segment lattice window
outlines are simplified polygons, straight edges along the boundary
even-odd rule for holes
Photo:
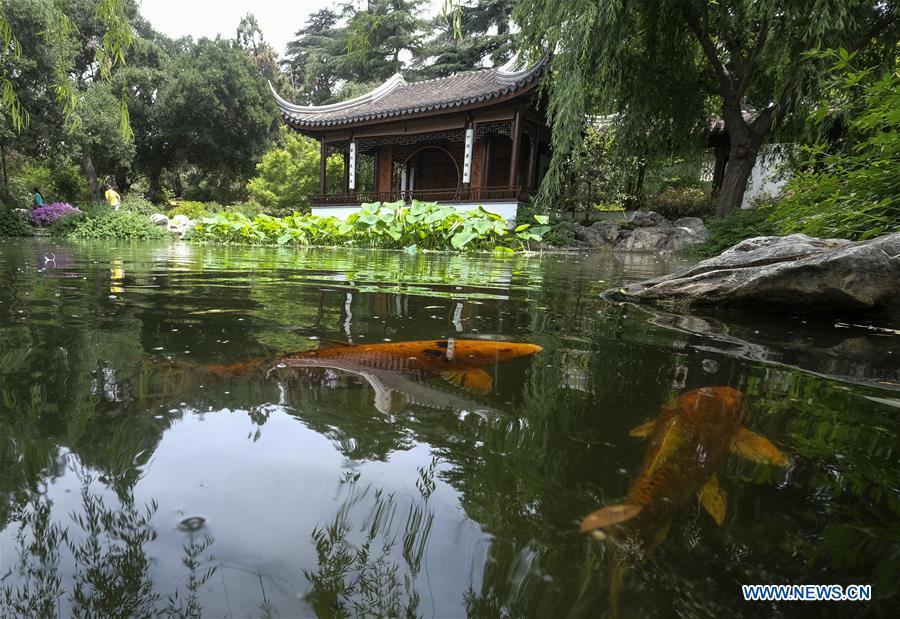
[[[480,139],[489,134],[511,136],[512,132],[512,121],[496,121],[498,122],[482,123],[476,123],[476,139]]]

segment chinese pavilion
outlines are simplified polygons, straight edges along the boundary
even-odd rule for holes
[[[543,62],[518,72],[509,65],[418,82],[408,82],[398,73],[369,93],[339,103],[317,106],[294,105],[273,92],[284,122],[297,131],[321,142],[320,191],[310,199],[314,213],[344,217],[365,202],[407,200],[435,201],[468,210],[479,204],[510,219],[537,188],[549,164],[550,137],[543,113],[536,108],[537,87],[547,65]],[[341,191],[326,193],[326,160],[334,154],[341,154],[345,164]]]

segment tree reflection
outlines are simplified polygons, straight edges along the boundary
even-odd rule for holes
[[[342,617],[373,616],[384,617],[419,617],[420,596],[417,590],[417,578],[422,568],[434,519],[428,500],[435,487],[434,480],[437,460],[433,459],[428,467],[419,467],[416,486],[420,500],[409,501],[404,521],[398,497],[370,485],[360,486],[359,475],[349,475],[340,481],[347,496],[339,508],[332,522],[314,529],[311,535],[319,562],[316,570],[303,570],[311,588],[306,597],[318,617]],[[369,512],[359,514],[366,507]]]
[[[152,560],[147,546],[157,537],[151,521],[157,509],[155,500],[139,509],[130,497],[113,505],[91,489],[93,481],[85,476],[81,492],[81,509],[70,514],[71,526],[65,526],[54,518],[54,503],[39,496],[13,514],[18,523],[18,562],[0,577],[0,616],[61,616],[98,617],[121,616],[148,617],[152,616],[199,617],[202,611],[197,593],[215,572],[215,557],[207,553],[215,541],[208,534],[196,538],[193,531],[183,549],[183,563],[188,571],[184,593],[176,589],[167,599],[165,605],[150,572]]]

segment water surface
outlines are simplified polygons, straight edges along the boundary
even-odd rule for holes
[[[619,610],[622,617],[821,616],[885,616],[896,604],[900,566],[898,430],[900,347],[889,316],[870,321],[724,313],[682,316],[605,303],[599,293],[610,287],[668,272],[683,263],[676,259],[620,254],[507,257],[405,254],[397,252],[213,248],[184,245],[67,245],[41,240],[1,241],[0,256],[0,615],[413,616],[437,617],[602,616],[609,612],[610,553],[577,532],[581,517],[624,496],[642,461],[645,445],[627,434],[679,393],[706,386],[732,386],[746,393],[753,407],[749,427],[774,442],[792,461],[785,470],[730,456],[718,475],[727,494],[726,520],[721,528],[693,502],[677,515],[664,542],[626,577]],[[489,394],[473,394],[432,377],[421,384],[452,403],[444,407],[377,407],[370,385],[347,374],[222,376],[205,371],[205,366],[263,359],[337,342],[368,342],[485,337],[540,344],[543,352],[488,368],[494,384]],[[746,604],[740,601],[741,583],[872,583],[874,600],[866,604]]]

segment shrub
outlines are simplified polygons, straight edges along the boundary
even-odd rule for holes
[[[251,219],[240,213],[224,212],[203,220],[190,232],[190,238],[208,241],[286,245],[340,245],[374,248],[460,250],[492,250],[507,251],[530,248],[531,242],[540,242],[551,229],[546,216],[536,215],[533,220],[539,225],[524,223],[511,230],[504,218],[481,208],[467,212],[459,212],[451,207],[415,201],[409,207],[400,202],[388,204],[376,203],[364,204],[359,212],[353,213],[344,222],[335,218],[296,213],[283,219],[261,214]]]
[[[264,155],[257,167],[258,176],[248,182],[247,188],[253,200],[261,205],[267,212],[288,211],[306,211],[309,207],[309,195],[319,192],[320,154],[320,144],[316,141],[284,128],[280,133],[285,147],[272,149]],[[338,191],[342,185],[343,171],[343,164],[340,156],[334,155],[327,159],[326,166],[327,191]]]
[[[252,200],[230,205],[226,208],[227,211],[233,213],[239,213],[249,218],[253,218],[264,213],[264,209],[260,204]]]
[[[184,215],[193,220],[198,220],[211,214],[222,210],[222,206],[215,202],[183,201],[166,212],[167,216],[171,218],[177,215]]]
[[[149,216],[161,212],[161,208],[141,196],[134,193],[130,193],[122,198],[120,210],[136,213]]]
[[[39,207],[31,211],[31,219],[34,224],[38,226],[45,227],[49,226],[59,219],[70,217],[82,216],[82,211],[67,203],[61,202],[57,202]]]
[[[891,68],[881,71],[852,68],[856,56],[845,51],[827,50],[813,54],[835,59],[833,88],[836,94],[824,102],[814,117],[825,126],[835,114],[847,115],[846,132],[836,144],[818,144],[804,149],[805,158],[796,174],[786,183],[785,196],[770,213],[772,221],[782,233],[800,232],[819,237],[836,237],[861,240],[900,230],[900,112],[900,71],[896,60]]]
[[[647,208],[660,214],[668,219],[673,220],[683,217],[704,217],[712,213],[713,203],[699,187],[687,185],[688,186],[670,186],[647,200]]]
[[[20,209],[13,209],[0,205],[0,237],[12,237],[33,236],[33,229],[27,218],[27,214]]]
[[[139,240],[163,238],[167,236],[165,229],[154,224],[148,215],[126,210],[114,211],[107,209],[94,216],[81,218],[76,221],[68,235],[73,238],[84,239],[102,239]]]
[[[739,209],[722,218],[708,218],[705,223],[709,231],[709,236],[707,240],[690,248],[690,252],[701,257],[712,257],[748,238],[760,236],[769,236],[779,234],[776,226],[771,220],[771,207],[761,206],[757,208],[745,209]]]
[[[68,237],[76,228],[83,217],[91,217],[87,214],[83,216],[71,216],[59,218],[48,227],[51,236],[58,237]]]

